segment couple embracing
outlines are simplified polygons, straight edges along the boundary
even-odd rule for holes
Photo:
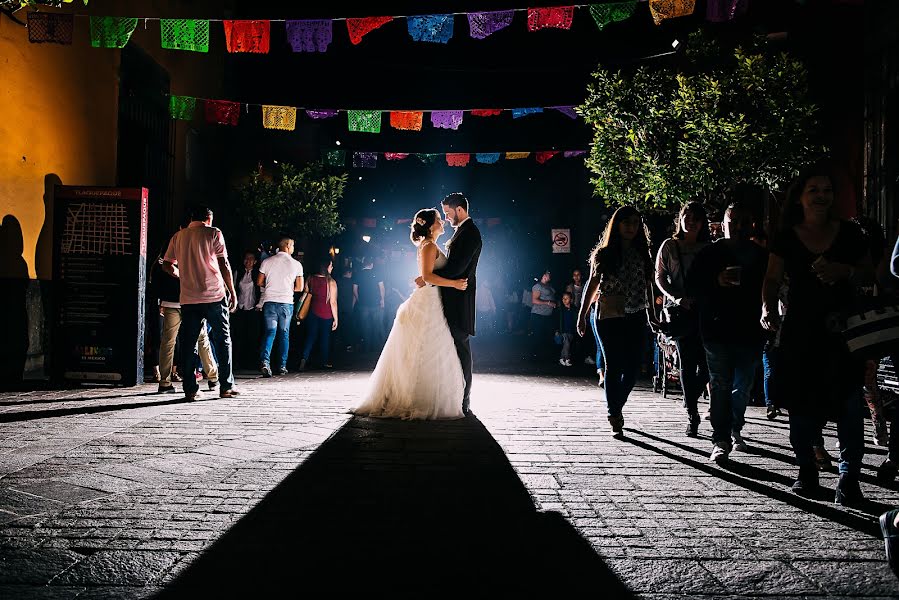
[[[468,200],[462,193],[452,193],[442,200],[443,215],[436,209],[421,209],[412,221],[410,238],[417,247],[418,268],[417,289],[398,309],[394,323],[361,404],[352,410],[356,415],[410,419],[456,419],[469,414],[472,377],[472,358],[469,338],[475,334],[476,270],[482,244],[480,232],[470,217]],[[436,242],[444,232],[444,218],[454,227],[454,234],[446,245],[446,254],[440,250]]]

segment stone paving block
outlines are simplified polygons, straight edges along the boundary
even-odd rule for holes
[[[27,485],[14,485],[11,489],[33,495],[38,496],[59,502],[65,504],[72,504],[84,501],[97,499],[106,496],[106,493],[98,490],[70,484],[62,481],[45,480]]]
[[[867,562],[831,561],[820,560],[816,561],[793,561],[793,567],[814,582],[828,593],[836,596],[845,595],[855,595],[862,591],[871,595],[899,596],[899,582],[892,573],[885,561]]]
[[[143,586],[162,576],[179,558],[179,554],[175,552],[159,552],[109,550],[97,552],[88,557],[60,576],[52,583],[56,585],[69,585],[87,583],[94,585]]]
[[[609,565],[633,590],[640,592],[664,592],[684,594],[719,594],[727,591],[722,584],[718,581],[696,561],[684,560],[634,559],[610,560]]]
[[[702,561],[702,565],[710,572],[732,593],[753,594],[765,595],[772,589],[786,595],[819,594],[824,591],[801,573],[785,562],[770,561],[723,560],[721,561]]]
[[[85,557],[80,554],[66,550],[44,549],[23,549],[0,548],[0,584],[23,584],[44,585],[48,583],[55,577]]]

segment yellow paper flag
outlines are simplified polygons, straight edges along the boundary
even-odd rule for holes
[[[263,117],[263,124],[265,128],[289,131],[294,131],[296,124],[296,115],[297,109],[293,107],[264,105],[262,113]]]
[[[530,154],[530,152],[506,152],[504,157],[508,160],[520,159],[527,158]]]

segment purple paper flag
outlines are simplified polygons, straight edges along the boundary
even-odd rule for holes
[[[483,39],[496,32],[510,25],[513,19],[514,11],[504,11],[469,13],[468,18],[471,38],[479,39]]]
[[[286,32],[288,40],[294,52],[325,52],[332,40],[333,21],[329,20],[287,20],[286,25]]]
[[[316,109],[318,110],[306,109],[306,115],[313,119],[319,119],[332,118],[338,116],[339,111],[335,109]]]
[[[459,110],[453,111],[432,111],[431,116],[431,121],[435,128],[451,129],[456,130],[463,121],[463,111]]]
[[[565,158],[567,158],[574,157],[583,155],[587,152],[583,150],[575,150],[573,151],[564,151],[563,156]]]
[[[374,152],[353,152],[353,168],[376,168],[377,164],[378,153]]]
[[[717,22],[722,22],[732,20],[737,16],[745,13],[748,6],[748,0],[708,0],[706,17],[708,21]]]
[[[559,112],[572,119],[576,119],[578,116],[574,109],[574,106],[554,106],[550,108]]]

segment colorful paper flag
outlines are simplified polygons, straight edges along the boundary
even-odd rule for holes
[[[270,47],[270,20],[223,20],[226,43],[228,53],[257,53],[268,54]]]
[[[90,16],[90,23],[91,43],[94,48],[123,48],[128,42],[138,23],[138,18],[116,17],[98,17]]]
[[[208,20],[182,19],[160,19],[161,45],[164,49],[204,52],[208,52],[209,46],[210,25]]]
[[[649,7],[654,21],[656,25],[660,25],[663,20],[690,15],[694,12],[695,6],[695,0],[649,0]]]
[[[506,152],[504,157],[508,160],[514,160],[527,158],[530,154],[530,152]]]
[[[541,151],[535,153],[535,159],[538,164],[543,164],[555,156],[560,151]]]
[[[74,18],[73,14],[38,12],[28,12],[27,17],[27,28],[30,43],[54,43],[64,45],[72,45]]]
[[[454,21],[454,14],[440,14],[434,15],[412,16],[406,17],[408,32],[414,41],[446,44],[453,37]]]
[[[502,113],[502,109],[474,109],[470,111],[472,116],[480,117],[497,116]]]
[[[385,159],[389,161],[402,160],[408,157],[410,153],[403,153],[385,152],[384,155]]]
[[[466,153],[446,153],[446,159],[447,165],[455,167],[463,167],[468,165],[470,161],[470,154]]]
[[[349,131],[376,133],[380,133],[381,123],[381,111],[377,110],[347,110],[348,120],[348,127]]]
[[[335,109],[306,109],[306,113],[310,118],[315,119],[320,119],[331,118],[336,117],[339,113],[339,111]]]
[[[513,119],[517,119],[531,114],[537,114],[543,112],[543,107],[531,107],[529,108],[518,108],[512,109],[512,113]]]
[[[357,45],[361,42],[364,36],[393,20],[393,16],[384,16],[380,17],[348,18],[346,22],[350,39],[353,45]]]
[[[511,24],[514,14],[511,9],[506,11],[499,11],[472,13],[468,13],[469,28],[471,37],[477,39],[483,39],[502,29],[506,28]]]
[[[476,162],[484,164],[492,164],[498,162],[500,157],[500,153],[476,153]]]
[[[706,17],[708,21],[717,22],[723,22],[733,20],[739,15],[745,14],[748,8],[748,0],[708,0]]]
[[[287,38],[294,52],[326,52],[332,40],[333,34],[333,21],[329,19],[319,20],[288,20],[285,27]]]
[[[416,153],[415,157],[419,159],[424,163],[427,164],[435,162],[441,155],[434,153]]]
[[[638,2],[635,0],[628,2],[594,4],[590,5],[590,12],[599,30],[603,30],[605,26],[613,22],[623,21],[632,16],[636,9]]]
[[[362,221],[362,226],[368,228],[373,228],[377,227],[377,219],[373,218],[363,218]]]
[[[182,96],[170,95],[169,110],[171,118],[185,120],[192,120],[196,109],[196,98],[188,96]]]
[[[488,218],[487,221],[487,226],[490,227],[496,226],[501,224],[503,219],[499,218]]]
[[[376,152],[353,152],[353,168],[376,168],[378,155]]]
[[[555,106],[550,108],[559,112],[572,119],[576,119],[578,116],[573,106]]]
[[[393,128],[400,130],[420,131],[422,128],[423,112],[417,111],[394,111],[390,113],[390,123]]]
[[[289,131],[293,131],[296,126],[296,116],[297,110],[295,107],[281,106],[263,105],[262,110],[263,126],[267,129],[275,129]]]
[[[331,150],[324,150],[322,153],[323,159],[326,164],[333,167],[344,167],[346,162],[344,150],[336,149]]]
[[[431,121],[434,127],[439,128],[456,130],[461,124],[463,120],[463,111],[459,110],[452,110],[448,111],[431,111]]]
[[[240,103],[223,100],[205,100],[205,113],[206,121],[210,123],[216,124],[236,126],[238,123],[240,112]]]
[[[564,7],[534,8],[528,8],[528,27],[530,31],[535,31],[546,28],[570,29],[572,23],[574,12],[574,6],[566,6]]]
[[[565,158],[575,157],[580,156],[586,154],[586,151],[582,150],[575,150],[573,151],[564,151],[563,156]]]

